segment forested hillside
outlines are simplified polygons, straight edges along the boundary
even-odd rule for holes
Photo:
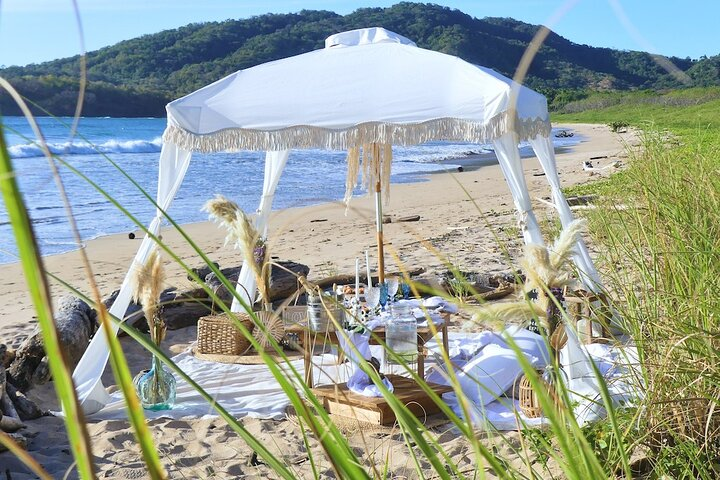
[[[371,26],[382,26],[412,39],[421,47],[460,56],[468,61],[490,67],[511,77],[521,57],[539,27],[507,18],[474,18],[458,10],[430,4],[404,2],[388,8],[363,8],[344,16],[327,11],[304,11],[294,14],[268,14],[246,19],[194,24],[125,41],[87,54],[89,84],[83,114],[90,116],[163,116],[165,103],[235,71],[268,61],[302,53],[323,47],[326,36],[342,31]],[[663,89],[694,85],[707,86],[720,84],[720,56],[697,60],[674,58],[668,59],[684,73],[682,79],[667,73],[649,53],[622,51],[576,44],[552,32],[531,66],[526,84],[546,93],[551,100],[560,104],[579,98],[593,90]],[[6,77],[28,98],[56,115],[71,114],[74,110],[73,97],[77,94],[80,62],[77,56],[39,64],[1,69],[0,75]],[[4,114],[17,114],[8,96],[0,94],[0,111]]]

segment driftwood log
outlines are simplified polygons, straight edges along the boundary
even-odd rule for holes
[[[296,262],[288,261],[277,261],[272,265],[270,279],[270,300],[273,301],[285,299],[291,296],[297,291],[298,287],[297,278],[300,276],[307,276],[310,270],[308,266]],[[233,297],[231,293],[213,272],[205,276],[205,282],[226,305],[231,305]],[[232,285],[236,284],[240,273],[241,267],[233,267],[220,270],[221,272],[228,280]]]
[[[330,287],[334,284],[339,285],[355,285],[355,274],[340,274],[313,281],[314,284],[323,289]],[[423,267],[406,270],[407,275],[411,277],[419,275],[426,271]],[[385,272],[385,278],[395,276],[401,278],[403,277],[403,272]],[[359,275],[359,281],[362,283],[367,283],[367,274],[362,271]],[[373,284],[377,283],[377,277],[374,277]]]
[[[0,362],[0,431],[8,433],[16,432],[24,427],[23,420],[26,420],[39,417],[43,414],[38,407],[15,388],[12,384],[8,383],[7,378],[6,369],[4,365]],[[26,443],[25,438],[19,433],[13,435],[13,438],[22,444]],[[0,343],[0,353],[6,351],[6,346]],[[19,403],[15,403],[15,399],[18,399]]]
[[[61,347],[65,355],[69,368],[74,368],[84,353],[97,327],[96,312],[86,303],[77,297],[63,297],[59,302],[55,318],[55,322]],[[34,332],[17,349],[15,357],[7,371],[7,380],[21,391],[28,391],[33,385],[45,383],[50,377],[50,372],[40,329],[36,328]]]
[[[186,292],[178,293],[175,287],[170,287],[162,292],[159,300],[168,329],[173,330],[196,324],[199,318],[210,313],[210,309],[204,305],[207,295],[198,300],[187,296]],[[123,315],[125,323],[145,333],[149,331],[141,304],[131,302]],[[113,292],[102,301],[108,310],[114,303],[119,293],[119,289]],[[126,336],[124,332],[120,330],[119,336]]]

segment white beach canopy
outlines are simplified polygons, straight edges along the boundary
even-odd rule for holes
[[[256,220],[258,230],[265,233],[275,191],[291,149],[317,148],[349,151],[348,189],[351,193],[357,176],[359,151],[374,165],[362,167],[372,181],[380,181],[382,168],[388,173],[391,145],[411,145],[433,140],[452,140],[492,144],[513,197],[525,243],[544,243],[532,208],[517,143],[528,140],[542,165],[564,227],[574,219],[560,188],[555,162],[548,111],[545,97],[487,68],[477,66],[450,55],[418,48],[411,40],[378,27],[340,33],[328,37],[323,49],[241,70],[167,105],[167,127],[160,159],[157,202],[160,207],[148,230],[157,235],[163,217],[183,179],[193,152],[266,150],[264,186]],[[84,410],[89,414],[102,408],[109,400],[100,379],[109,355],[105,336],[97,333],[73,375]],[[586,287],[597,291],[600,280],[581,238],[574,259]],[[131,297],[127,277],[110,313],[122,319]],[[255,292],[254,279],[248,268],[241,269],[238,292],[251,305],[247,292]],[[146,235],[132,265],[144,264],[154,241]],[[232,311],[242,310],[240,302],[234,301]]]

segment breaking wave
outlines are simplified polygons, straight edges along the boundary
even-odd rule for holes
[[[130,140],[126,141],[110,140],[100,144],[94,145],[84,142],[75,142],[53,143],[47,145],[53,154],[60,155],[94,155],[100,153],[105,154],[128,153],[155,153],[160,152],[162,143],[161,136],[150,141],[144,140]],[[43,156],[43,150],[37,144],[23,144],[9,147],[8,150],[12,158],[30,158]]]

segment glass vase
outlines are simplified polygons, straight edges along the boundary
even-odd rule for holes
[[[137,393],[143,408],[147,410],[167,410],[172,408],[175,402],[176,394],[176,381],[173,375],[163,367],[162,362],[155,356],[153,356],[150,370],[145,370],[139,373],[135,378],[134,382]]]

